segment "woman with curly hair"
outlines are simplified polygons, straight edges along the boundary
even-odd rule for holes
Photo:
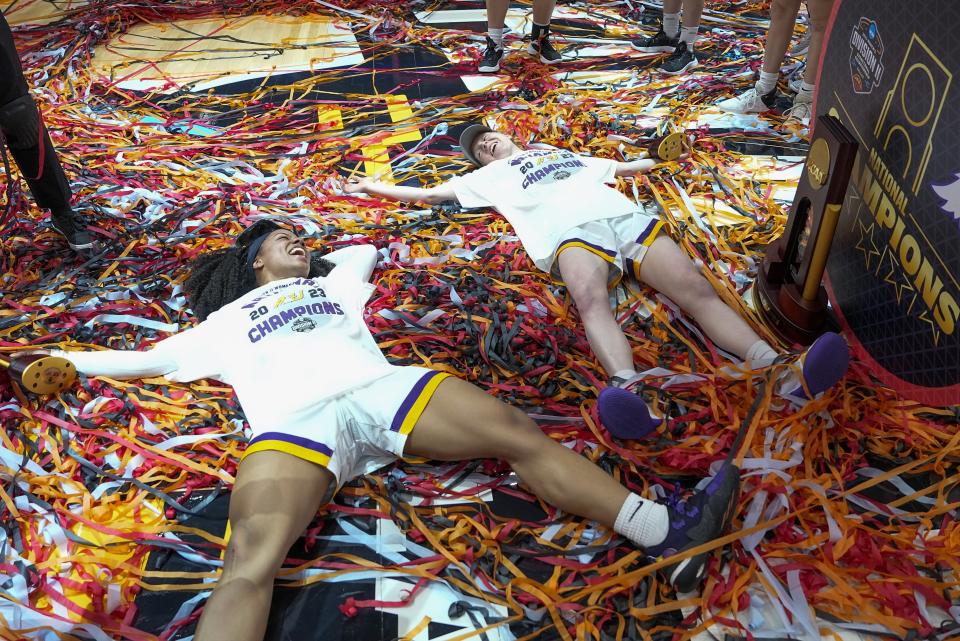
[[[349,246],[315,259],[296,232],[262,220],[243,232],[233,247],[199,257],[186,281],[185,292],[200,323],[143,351],[59,352],[86,374],[128,378],[161,375],[178,382],[214,377],[233,386],[250,424],[251,438],[240,462],[230,504],[231,533],[221,577],[202,615],[196,637],[199,641],[263,639],[275,576],[292,544],[341,484],[408,455],[444,461],[478,458],[502,458],[538,496],[562,509],[610,527],[656,559],[679,554],[724,535],[736,507],[740,473],[730,462],[723,465],[712,481],[685,501],[666,506],[631,493],[594,464],[544,435],[529,417],[468,383],[444,373],[414,366],[393,366],[385,359],[364,322],[363,307],[374,287],[368,282],[379,254],[371,245]],[[685,592],[698,586],[709,554],[684,555],[663,570],[676,588]]]

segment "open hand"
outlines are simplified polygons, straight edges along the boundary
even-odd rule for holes
[[[373,181],[366,177],[361,178],[350,178],[343,186],[343,192],[347,194],[366,193],[370,185]]]

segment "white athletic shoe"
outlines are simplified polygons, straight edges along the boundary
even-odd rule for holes
[[[775,104],[776,94],[776,89],[765,95],[760,95],[755,86],[737,96],[721,101],[716,105],[721,109],[725,111],[737,113],[758,113],[767,111]]]
[[[787,117],[787,122],[799,123],[808,128],[812,115],[812,101],[795,99],[793,105],[785,114]]]

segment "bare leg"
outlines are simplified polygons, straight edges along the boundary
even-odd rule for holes
[[[770,22],[764,46],[763,71],[770,73],[778,73],[782,64],[794,30],[801,3],[801,0],[774,0],[771,7]]]
[[[652,244],[641,262],[640,275],[642,281],[667,296],[694,318],[707,335],[721,348],[744,359],[750,347],[761,339],[745,320],[719,298],[706,278],[701,274],[688,256],[667,235],[660,235]]]
[[[263,641],[273,590],[274,577],[293,542],[299,537],[316,514],[321,500],[333,478],[325,468],[282,452],[260,451],[242,460],[230,502],[230,519],[232,534],[227,546],[222,575],[204,609],[196,634],[197,641]]]
[[[808,9],[810,16],[812,33],[805,67],[803,80],[811,85],[815,83],[824,41],[826,28],[834,2],[833,0],[808,0]]]
[[[509,5],[509,0],[486,0],[487,20],[488,28],[497,29],[502,29],[505,24],[505,19]]]
[[[521,479],[537,496],[567,512],[594,520],[612,528],[629,491],[588,460],[549,438],[521,411],[497,400],[465,381],[448,377],[441,383],[412,432],[405,446],[405,453],[437,460],[458,460],[474,458],[495,458],[506,460]]]
[[[556,0],[534,0],[533,5],[533,19],[535,24],[541,25],[545,25],[549,24],[556,4]]]
[[[683,0],[664,0],[663,5],[663,13],[675,13],[680,12]]]
[[[610,265],[596,254],[579,247],[572,247],[562,251],[558,258],[561,275],[581,317],[590,346],[609,376],[619,371],[633,368],[633,355],[629,344],[610,307],[607,285]]]
[[[682,26],[685,28],[699,28],[701,20],[702,13],[704,6],[704,0],[682,0]]]

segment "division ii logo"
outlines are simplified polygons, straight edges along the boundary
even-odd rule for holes
[[[858,94],[869,94],[878,85],[883,73],[884,68],[881,60],[884,48],[876,22],[862,16],[859,22],[854,28],[851,34],[850,46],[851,50],[849,65],[854,92]]]

